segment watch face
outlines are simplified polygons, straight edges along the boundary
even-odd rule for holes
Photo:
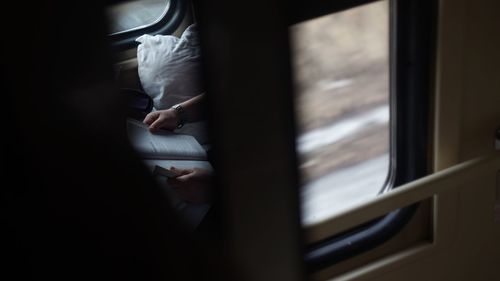
[[[184,111],[183,107],[179,104],[177,104],[171,107],[180,113],[179,114],[183,113]]]

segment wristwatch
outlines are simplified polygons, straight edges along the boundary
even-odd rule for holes
[[[179,118],[179,121],[176,128],[178,129],[182,128],[186,120],[186,113],[183,107],[179,104],[176,104],[171,107],[171,108],[176,111]]]

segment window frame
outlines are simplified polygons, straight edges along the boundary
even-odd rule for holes
[[[148,34],[152,35],[161,34],[165,35],[173,33],[180,25],[184,19],[188,8],[187,0],[170,0],[169,7],[165,14],[158,20],[152,24],[141,28],[136,28],[126,31],[114,33],[109,35],[109,39],[111,43],[111,47],[113,51],[122,51],[136,47],[139,43],[134,40],[138,37],[144,34]]]
[[[430,95],[433,89],[435,30],[437,19],[437,4],[430,0],[409,0],[403,1],[389,0],[390,18],[390,55],[390,160],[389,173],[382,193],[406,183],[415,180],[428,174],[430,149],[429,132]],[[394,211],[384,216],[352,229],[306,246],[305,255],[306,269],[310,274],[375,248],[399,233],[411,219],[419,206],[418,203]],[[352,0],[354,1],[329,1],[325,3],[315,3],[308,7],[301,7],[294,12],[302,11],[292,17],[293,23],[348,9],[376,1]]]

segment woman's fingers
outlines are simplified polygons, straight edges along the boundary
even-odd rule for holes
[[[153,122],[151,122],[153,123],[149,125],[149,129],[152,131],[156,131],[160,129],[164,124],[164,119],[160,118],[158,118]]]
[[[150,112],[152,113],[147,114],[143,121],[144,124],[151,125],[157,118],[158,120],[159,112]]]

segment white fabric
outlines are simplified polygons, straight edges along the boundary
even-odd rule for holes
[[[138,73],[143,89],[153,100],[155,109],[166,109],[177,103],[184,101],[203,92],[200,75],[201,71],[200,49],[197,28],[195,23],[186,29],[180,38],[175,36],[167,35],[142,35],[135,40],[140,43],[137,49],[138,69]]]

